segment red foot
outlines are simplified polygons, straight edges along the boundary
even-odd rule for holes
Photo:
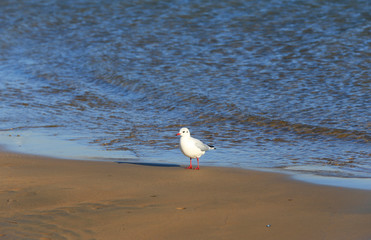
[[[195,169],[195,170],[199,170],[201,168],[198,167],[196,168]]]
[[[191,165],[186,168],[187,169],[192,169],[192,166]]]

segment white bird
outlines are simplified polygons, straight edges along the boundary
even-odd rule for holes
[[[190,158],[190,166],[186,169],[192,169],[192,158],[196,158],[197,160],[197,166],[196,170],[199,170],[199,158],[207,151],[213,149],[215,149],[214,146],[210,146],[205,144],[199,140],[194,138],[190,136],[190,132],[189,129],[185,128],[181,128],[177,134],[175,135],[179,136],[180,134],[180,149],[184,155]]]

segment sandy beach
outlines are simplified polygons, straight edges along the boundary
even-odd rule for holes
[[[229,168],[201,167],[200,171],[186,169],[182,166],[150,166],[122,163],[77,161],[53,159],[42,157],[0,152],[0,239],[166,239],[329,239],[371,239],[371,191],[366,191],[315,185],[291,180],[285,175]]]

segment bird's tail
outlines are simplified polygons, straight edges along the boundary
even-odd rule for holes
[[[216,149],[214,146],[210,145],[208,145],[210,149]]]

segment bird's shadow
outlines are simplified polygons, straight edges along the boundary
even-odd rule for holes
[[[162,167],[181,167],[181,165],[176,164],[160,163],[152,163],[136,162],[132,162],[120,161],[116,161],[116,163],[121,164],[130,164],[144,166]]]

